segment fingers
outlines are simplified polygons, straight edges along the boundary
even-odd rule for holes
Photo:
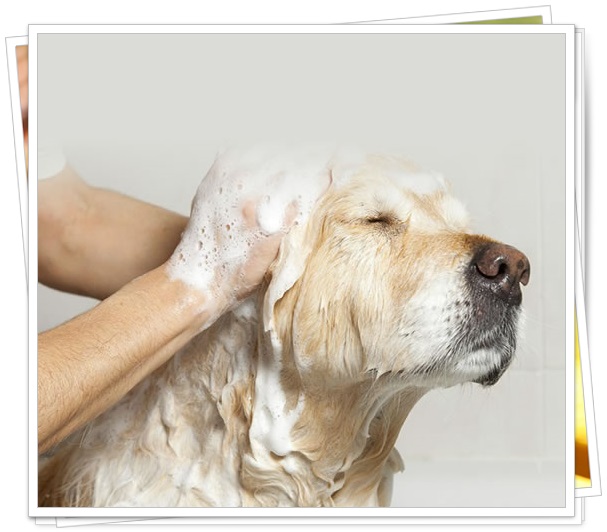
[[[252,199],[249,199],[244,202],[241,212],[243,217],[245,227],[251,230],[255,229],[257,227],[257,223],[256,210],[257,210],[256,201]]]
[[[289,229],[294,223],[299,213],[299,205],[298,201],[294,200],[287,206],[286,212],[285,210],[284,225],[285,229]]]
[[[262,281],[266,273],[269,266],[277,257],[281,241],[284,235],[281,233],[277,233],[257,242],[251,249],[250,256],[243,266],[240,275],[240,285],[237,289],[237,299],[241,300],[248,296]]]

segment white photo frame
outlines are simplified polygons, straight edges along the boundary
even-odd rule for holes
[[[559,33],[566,35],[568,46],[568,52],[572,52],[570,41],[571,42],[573,34],[571,27],[564,27],[550,26],[551,29],[543,28],[539,32],[538,28],[533,28],[511,27],[506,29],[500,28],[499,33],[514,33],[515,28],[517,32],[528,33],[534,32]],[[56,27],[32,26],[30,38],[32,41],[32,46],[35,46],[38,33],[52,33],[69,32],[78,28],[69,26],[68,28]],[[441,27],[439,32],[444,33],[487,33],[488,31],[486,27],[473,30],[470,27],[460,28],[453,27],[449,28]],[[379,33],[406,32],[402,30],[395,31],[395,28],[385,28],[381,31],[379,27],[373,27],[367,26],[368,30],[362,31],[358,29],[355,31],[363,33],[367,32],[372,33],[377,32]],[[254,33],[272,32],[281,31],[282,28],[257,26],[253,32],[251,27],[246,27],[247,32]],[[220,28],[213,28],[205,27],[205,30],[210,30],[210,33],[230,31],[243,31],[245,28],[228,26],[224,26]],[[319,31],[327,31],[327,28],[319,27],[304,27],[297,26],[296,30],[305,33]],[[96,32],[103,33],[114,31],[117,28],[97,27],[86,28]],[[30,262],[30,278],[36,278],[35,261]],[[119,30],[133,31],[135,33],[140,32],[140,27],[123,27]],[[416,28],[408,27],[406,33],[427,33]],[[154,27],[153,30],[159,32],[167,32],[172,30],[165,27]],[[35,187],[32,187],[32,195],[30,199],[33,205],[36,198],[35,191]],[[31,57],[32,65],[36,64],[35,51],[32,49]],[[442,514],[445,515],[461,514],[461,512],[451,510]],[[33,86],[35,78],[35,72],[33,70],[29,75]],[[180,26],[180,31],[192,31],[194,28]],[[34,140],[36,124],[32,123],[32,139]],[[30,292],[30,308],[35,308],[35,302],[32,301],[32,295]],[[34,317],[33,323],[29,322],[34,332],[36,329],[36,321]],[[528,509],[524,509],[523,515],[535,515]],[[32,101],[32,117],[36,111],[35,107],[36,103]],[[569,69],[573,63],[571,63],[572,53],[568,53],[569,65]],[[35,251],[30,244],[30,256],[34,257]],[[571,247],[570,239],[571,235],[568,233],[568,251]],[[31,172],[35,173],[35,161],[32,161],[32,165]],[[572,117],[572,110],[568,109],[568,120]],[[572,509],[569,501],[566,507],[568,512]],[[343,30],[336,31],[334,27],[329,31],[339,33]],[[112,509],[112,515],[116,515],[116,509]],[[434,27],[429,30],[437,31],[439,29]],[[123,515],[133,515],[132,511]],[[34,98],[35,87],[32,93],[32,99]],[[293,27],[284,28],[292,31]],[[569,384],[567,393],[571,392]],[[569,163],[568,171],[572,170]],[[497,31],[491,27],[491,32]],[[569,285],[570,283],[570,276],[568,273]],[[572,183],[569,189],[573,190]],[[35,149],[34,143],[31,150]],[[150,511],[145,513],[150,516]],[[568,217],[572,213],[568,211]],[[567,297],[571,300],[571,294]],[[344,34],[348,31],[344,29]],[[205,512],[208,516],[210,512]],[[569,142],[573,139],[568,139]]]

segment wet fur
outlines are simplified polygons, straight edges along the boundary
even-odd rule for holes
[[[112,408],[66,442],[40,464],[39,504],[45,506],[365,506],[390,505],[392,474],[404,468],[394,444],[410,410],[429,389],[469,381],[480,371],[495,371],[492,360],[456,369],[448,360],[465,358],[466,353],[449,352],[449,340],[457,334],[455,301],[470,298],[461,272],[476,248],[490,239],[469,233],[461,205],[453,203],[446,188],[427,194],[415,194],[366,169],[348,185],[333,188],[320,202],[309,223],[293,235],[306,245],[304,266],[282,297],[270,303],[270,319],[263,319],[272,281],[301,248],[284,246],[266,282],[256,294],[195,339]],[[285,399],[285,414],[303,405],[289,434],[291,451],[282,457],[251,430],[255,422],[256,378],[267,360],[279,362],[279,379]],[[428,297],[438,308],[426,320]]]

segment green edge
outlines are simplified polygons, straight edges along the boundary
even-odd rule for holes
[[[456,23],[457,24],[543,24],[543,16],[539,15],[537,16],[533,16],[501,19],[477,21]]]

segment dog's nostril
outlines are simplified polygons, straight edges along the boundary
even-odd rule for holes
[[[529,281],[530,265],[526,256],[514,247],[499,243],[489,243],[479,249],[472,260],[472,264],[478,275],[473,276],[473,282],[486,287],[502,298],[517,304],[521,301],[520,284],[526,285]]]

